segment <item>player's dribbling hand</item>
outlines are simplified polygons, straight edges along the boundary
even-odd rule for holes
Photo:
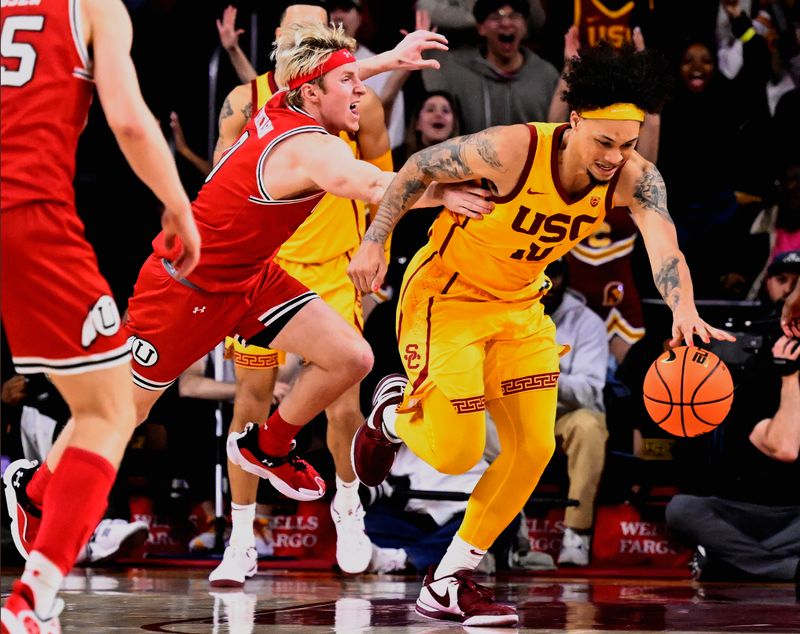
[[[383,243],[365,240],[361,245],[348,266],[347,273],[354,285],[360,293],[365,294],[379,291],[383,284],[387,269],[385,250]]]
[[[438,184],[438,194],[446,208],[455,213],[481,221],[484,215],[492,212],[495,205],[489,198],[491,194],[487,189],[467,183],[454,183],[450,184]]]
[[[681,345],[692,346],[694,334],[696,335],[706,344],[710,343],[711,339],[734,342],[736,338],[728,332],[712,327],[699,317],[696,311],[684,311],[676,310],[673,316],[672,335],[669,345],[673,347]]]
[[[196,266],[200,260],[201,241],[199,232],[195,223],[190,204],[187,199],[186,204],[173,207],[165,207],[161,220],[163,229],[165,233],[165,246],[170,252],[177,247],[177,252],[171,261],[178,275],[185,278]]]

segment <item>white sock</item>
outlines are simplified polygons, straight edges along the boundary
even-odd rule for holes
[[[255,546],[255,538],[253,530],[253,524],[255,519],[256,507],[255,503],[243,505],[232,503],[231,506],[232,528],[229,544],[237,549],[246,550]]]
[[[389,405],[384,409],[382,417],[382,424],[384,435],[393,442],[400,443],[402,441],[396,431],[397,404]]]
[[[355,507],[361,502],[358,493],[359,483],[357,479],[350,482],[346,482],[340,478],[338,474],[335,476],[336,486],[336,492],[332,504],[335,509],[340,512],[346,509]]]
[[[451,575],[456,571],[465,569],[472,570],[476,569],[487,552],[466,542],[456,534],[436,570],[434,575],[435,579],[439,579],[445,576]]]
[[[34,609],[41,618],[48,618],[51,614],[58,591],[63,581],[63,575],[58,567],[38,551],[33,551],[27,561],[21,579],[31,590],[34,597]]]

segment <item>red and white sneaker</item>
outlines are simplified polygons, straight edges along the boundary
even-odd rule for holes
[[[473,571],[464,570],[436,579],[434,577],[436,566],[431,566],[423,582],[423,586],[416,604],[416,612],[422,616],[434,620],[459,622],[465,626],[517,627],[519,621],[518,614],[513,606],[495,603],[493,590],[472,581]]]
[[[13,591],[0,611],[0,620],[2,624],[2,634],[61,634],[61,629],[58,616],[63,609],[65,602],[61,599],[57,599],[50,614],[45,618],[37,614],[33,607],[34,603],[33,594],[28,586],[20,581],[16,581],[13,586]]]
[[[10,464],[2,475],[5,486],[6,507],[11,519],[10,530],[14,544],[23,558],[28,559],[41,522],[41,509],[34,504],[27,495],[26,488],[37,469],[39,465],[38,461],[31,461],[24,459],[19,459]]]
[[[249,422],[242,433],[233,432],[229,434],[226,445],[227,456],[232,462],[248,472],[268,480],[281,493],[292,499],[303,501],[313,501],[323,497],[326,490],[324,481],[315,469],[308,463],[297,456],[294,450],[294,440],[289,454],[282,457],[270,456],[262,451],[258,444],[259,426]]]
[[[372,398],[373,410],[355,434],[351,446],[351,460],[354,471],[360,482],[367,486],[373,487],[381,484],[389,474],[395,458],[402,443],[388,438],[383,430],[383,415],[388,406],[401,404],[407,380],[405,376],[398,374],[392,374],[383,378],[376,387]]]

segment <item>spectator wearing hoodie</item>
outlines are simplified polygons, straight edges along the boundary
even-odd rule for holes
[[[581,566],[588,565],[590,557],[590,542],[594,519],[594,503],[605,460],[605,446],[608,435],[603,398],[609,352],[604,321],[587,306],[581,295],[568,291],[569,275],[565,260],[561,258],[547,266],[546,273],[552,283],[552,288],[543,299],[544,309],[556,325],[557,343],[570,348],[561,358],[558,385],[558,401],[555,433],[562,449],[566,453],[569,484],[568,497],[579,501],[578,507],[568,507],[565,513],[565,531],[557,563]]]
[[[440,70],[423,72],[423,80],[427,91],[447,91],[455,97],[462,115],[463,133],[473,133],[492,126],[547,120],[549,105],[560,75],[554,66],[521,44],[527,35],[527,22],[531,8],[526,0],[477,0],[473,9],[478,34],[483,40],[481,47],[471,47],[445,53],[437,57],[441,63]]]

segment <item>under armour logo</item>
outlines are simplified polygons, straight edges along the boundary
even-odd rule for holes
[[[193,310],[193,314],[202,313],[204,313],[206,310],[206,306],[195,306]]]
[[[21,480],[23,474],[21,470],[19,471],[18,471],[14,474],[13,485],[15,488],[19,488]]]

